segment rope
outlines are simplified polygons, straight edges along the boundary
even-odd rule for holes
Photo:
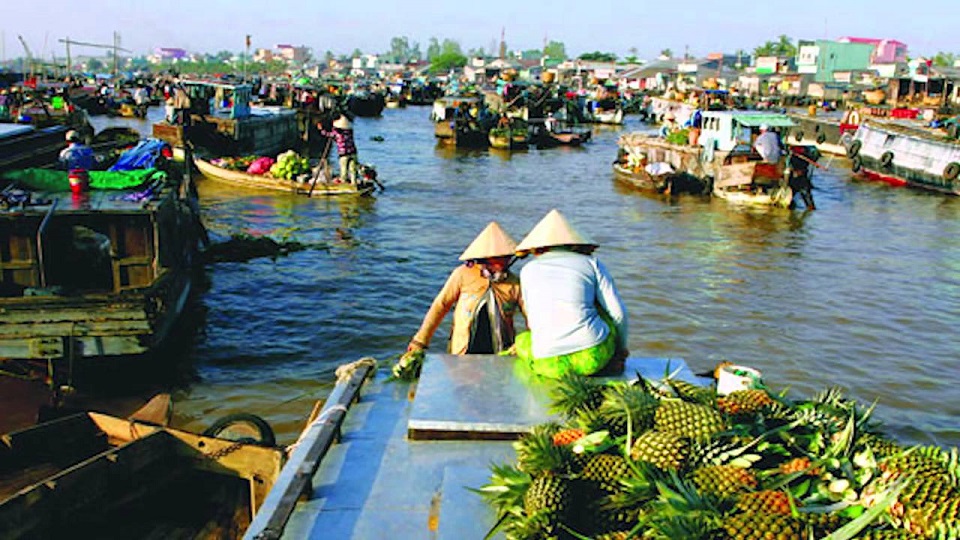
[[[338,367],[335,372],[338,384],[348,381],[356,371],[362,367],[370,366],[376,369],[377,363],[376,359],[369,357],[365,357],[358,360]]]

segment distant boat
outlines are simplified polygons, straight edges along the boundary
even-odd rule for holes
[[[960,143],[939,133],[887,122],[865,121],[859,127],[848,148],[853,172],[866,179],[883,182],[893,185],[907,186],[960,196]]]
[[[264,175],[254,175],[221,167],[207,160],[197,158],[193,160],[203,176],[211,180],[239,187],[283,192],[312,197],[351,196],[370,195],[377,187],[376,183],[369,181],[364,181],[354,184],[333,179],[328,182],[319,179],[316,183],[299,181],[295,179],[290,180]]]

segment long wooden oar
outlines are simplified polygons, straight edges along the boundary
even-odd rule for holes
[[[314,173],[309,191],[306,196],[311,197],[316,185],[316,183],[322,171],[324,171],[328,165],[327,159],[332,143],[332,138],[328,138],[326,144]]]

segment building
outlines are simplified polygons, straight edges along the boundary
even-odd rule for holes
[[[271,62],[274,58],[274,53],[269,49],[257,48],[254,53],[252,59],[255,62]]]
[[[798,54],[796,59],[797,71],[803,74],[814,74],[814,82],[827,83],[841,81],[850,83],[851,73],[870,70],[875,51],[875,46],[868,43],[835,41],[829,40],[800,40],[798,44]]]
[[[310,57],[310,48],[305,46],[294,46],[287,44],[276,44],[277,53],[274,55],[279,57],[291,64],[302,64],[308,61]]]
[[[906,44],[896,40],[890,39],[881,39],[850,37],[841,37],[836,41],[840,43],[845,43],[869,45],[874,48],[870,58],[870,64],[889,64],[906,62],[908,49]]]
[[[181,48],[171,48],[162,47],[154,49],[154,54],[147,59],[153,63],[170,62],[184,61],[189,59],[189,55],[187,51]]]

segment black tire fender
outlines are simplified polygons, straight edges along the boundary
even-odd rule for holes
[[[820,124],[816,124],[814,129],[815,133],[820,134],[822,131],[822,127]]]
[[[854,173],[859,173],[862,168],[862,159],[859,155],[853,158],[851,165],[851,168]]]
[[[943,173],[943,177],[947,180],[953,180],[960,176],[960,163],[954,162],[950,162],[946,167]]]
[[[234,413],[222,417],[217,420],[209,427],[203,431],[202,435],[208,437],[224,438],[229,440],[268,447],[272,447],[276,446],[275,434],[269,424],[262,418],[253,414],[247,413]],[[253,428],[257,433],[257,437],[221,437],[231,426],[244,425],[249,428]]]
[[[852,141],[847,151],[848,157],[853,158],[858,156],[862,146],[862,141],[858,139]]]
[[[881,155],[880,159],[880,163],[882,167],[887,168],[891,167],[893,165],[894,155],[893,151],[886,151]]]
[[[793,131],[793,134],[797,142],[801,142],[804,137],[804,133],[801,129],[797,129]]]
[[[960,138],[960,124],[956,123],[952,123],[947,129],[948,134],[952,139],[956,139]]]
[[[817,134],[816,138],[816,142],[819,144],[825,143],[826,139],[826,135],[821,132]]]

